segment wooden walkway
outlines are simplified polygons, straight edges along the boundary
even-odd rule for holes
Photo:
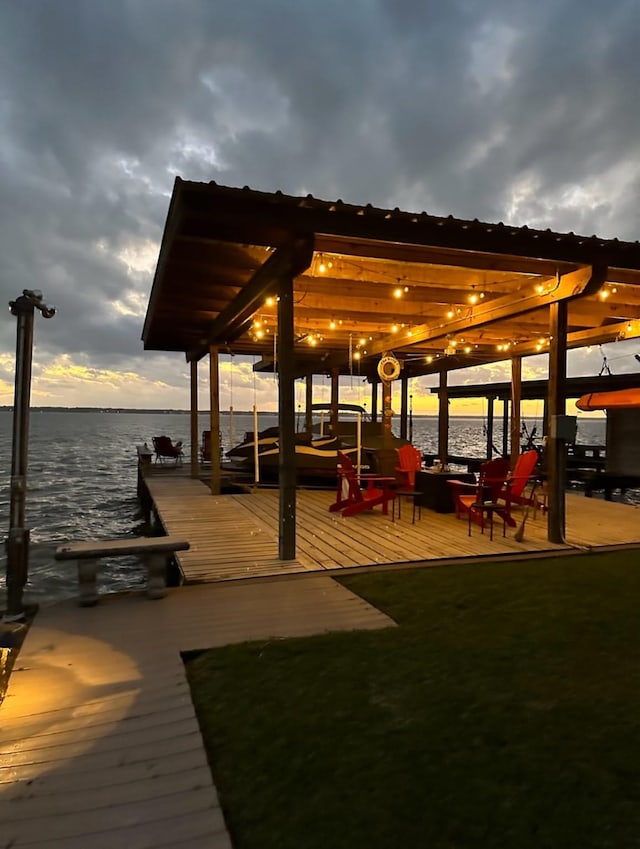
[[[42,849],[232,849],[211,776],[179,652],[251,640],[307,635],[329,631],[393,627],[393,621],[326,576],[318,575],[306,581],[273,580],[186,587],[171,590],[165,599],[149,602],[142,593],[107,595],[96,608],[79,608],[71,601],[41,609],[25,640],[0,713],[0,847]]]
[[[327,510],[334,497],[332,491],[299,489],[297,496],[297,560],[278,561],[278,490],[260,489],[247,494],[213,496],[206,484],[187,478],[156,475],[146,481],[166,533],[183,535],[191,542],[191,550],[178,554],[178,560],[187,582],[225,580],[270,575],[342,569],[373,565],[539,553],[559,553],[568,547],[549,543],[547,539],[546,516],[540,512],[536,518],[530,513],[523,542],[516,542],[513,529],[507,528],[507,536],[502,538],[502,524],[496,521],[493,541],[475,525],[469,537],[466,521],[456,520],[454,515],[423,510],[421,519],[412,524],[410,502],[404,503],[401,520],[383,516],[379,508],[346,519]],[[639,507],[589,498],[570,492],[567,496],[567,542],[578,547],[592,547],[640,543]]]

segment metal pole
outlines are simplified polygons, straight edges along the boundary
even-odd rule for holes
[[[10,303],[11,313],[17,317],[17,332],[11,474],[10,495],[10,520],[8,537],[6,542],[7,550],[6,578],[7,594],[7,611],[4,617],[5,621],[18,621],[24,618],[23,592],[28,576],[29,529],[25,528],[25,511],[27,479],[30,395],[32,366],[34,310],[38,308],[46,319],[55,315],[55,309],[45,306],[41,291],[24,290],[22,295]]]

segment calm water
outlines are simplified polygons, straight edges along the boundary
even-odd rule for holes
[[[75,565],[54,562],[53,553],[60,541],[123,537],[140,534],[144,531],[136,498],[136,445],[146,441],[150,446],[153,435],[165,434],[184,441],[187,457],[189,453],[189,417],[187,413],[166,414],[79,412],[33,412],[31,416],[27,508],[27,526],[31,528],[31,550],[29,578],[25,599],[40,602],[76,595]],[[450,453],[482,457],[486,441],[481,418],[451,418]],[[0,410],[0,519],[3,539],[8,531],[12,413]],[[106,588],[117,590],[139,587],[144,584],[143,572],[136,559],[119,559],[101,570],[101,580]],[[433,453],[437,448],[437,419],[413,417],[413,442],[422,451]],[[253,430],[253,416],[235,414],[231,423],[228,414],[222,414],[222,437],[225,450],[241,440],[246,430]],[[604,444],[604,420],[589,419],[579,423],[578,442]],[[3,548],[0,557],[0,608],[5,601],[4,579],[6,559]],[[278,424],[275,414],[262,414],[259,418],[259,430]],[[501,422],[496,422],[494,444],[501,446]],[[208,417],[202,415],[199,430],[208,429]],[[540,422],[526,420],[529,431],[536,423],[541,432]]]

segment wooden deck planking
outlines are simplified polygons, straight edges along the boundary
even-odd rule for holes
[[[180,652],[234,643],[345,630],[393,627],[392,620],[326,576],[316,575],[305,581],[271,580],[173,588],[163,600],[150,602],[140,592],[106,596],[95,609],[80,609],[71,601],[41,608],[27,636],[0,712],[0,814],[2,845],[35,849],[110,849],[114,846],[142,849],[183,846],[195,849],[232,849],[209,770]]]
[[[361,566],[483,556],[560,551],[565,546],[548,543],[546,514],[529,512],[524,539],[520,544],[514,538],[514,528],[507,528],[507,537],[502,537],[502,521],[495,520],[493,541],[474,524],[469,537],[466,519],[458,520],[451,514],[438,514],[423,508],[421,519],[411,522],[412,508],[409,501],[404,501],[401,519],[384,516],[379,508],[348,518],[328,510],[335,497],[332,491],[301,488],[297,494],[297,560],[283,562],[277,558],[278,543],[279,493],[274,488],[257,489],[249,494],[213,496],[204,484],[186,479],[164,479],[158,476],[149,482],[158,512],[168,533],[180,533],[190,540],[193,549],[178,556],[187,581],[221,580],[307,571],[330,571]],[[587,498],[570,492],[567,496],[567,539],[572,545],[592,547],[622,543],[640,543],[640,530],[637,508],[624,504]],[[521,510],[513,513],[519,525],[522,515]]]

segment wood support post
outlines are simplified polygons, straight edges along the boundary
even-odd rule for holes
[[[334,367],[331,371],[331,396],[330,400],[331,408],[331,415],[330,413],[332,434],[334,437],[338,437],[339,407],[339,377],[340,373],[338,368]]]
[[[442,465],[445,466],[448,462],[449,413],[447,380],[448,374],[446,370],[441,370],[440,375],[438,395],[439,399],[438,432],[438,456]]]
[[[98,602],[97,583],[97,570],[98,564],[96,559],[77,560],[79,588],[78,604],[84,607],[89,606],[93,606]]]
[[[220,460],[221,450],[220,427],[220,394],[219,371],[219,356],[217,347],[211,346],[209,351],[210,371],[210,417],[211,443],[211,490],[213,495],[219,495],[221,490],[221,475]]]
[[[382,433],[383,439],[383,447],[386,449],[391,448],[392,422],[393,413],[392,404],[392,381],[383,380],[381,383],[382,387],[383,417],[383,429]]]
[[[511,416],[510,457],[512,471],[515,466],[520,452],[521,416],[521,396],[522,392],[521,388],[522,378],[522,358],[514,355],[511,359],[511,371],[512,375],[511,384]]]
[[[313,412],[312,408],[313,402],[313,373],[307,373],[305,381],[305,426],[304,428],[307,433],[311,433],[313,425]]]
[[[280,281],[278,308],[278,348],[279,352],[278,365],[279,390],[278,397],[278,416],[280,441],[279,462],[279,557],[283,560],[295,560],[296,552],[296,472],[295,441],[295,392],[293,278],[284,276]],[[333,395],[333,373],[332,375],[332,397]]]
[[[493,435],[494,413],[494,406],[495,398],[491,396],[487,398],[487,405],[486,440],[486,456],[487,460],[491,460],[493,456]]]
[[[566,346],[568,305],[565,301],[550,304],[550,329],[548,403],[549,425],[549,434],[547,442],[548,506],[548,541],[558,544],[564,542],[565,532],[565,492],[566,448],[564,440],[558,437],[556,425],[558,416],[564,415],[566,403]]]
[[[190,459],[190,473],[192,478],[199,478],[199,464],[198,441],[199,437],[198,428],[198,361],[193,359],[190,363],[190,438],[191,442]]]
[[[378,416],[378,383],[375,379],[371,385],[371,418],[372,422],[377,422]]]
[[[507,398],[503,398],[503,419],[502,442],[502,456],[507,457],[509,453],[509,402]]]
[[[400,437],[407,440],[408,426],[408,377],[402,374],[401,381],[401,402],[400,425]]]

